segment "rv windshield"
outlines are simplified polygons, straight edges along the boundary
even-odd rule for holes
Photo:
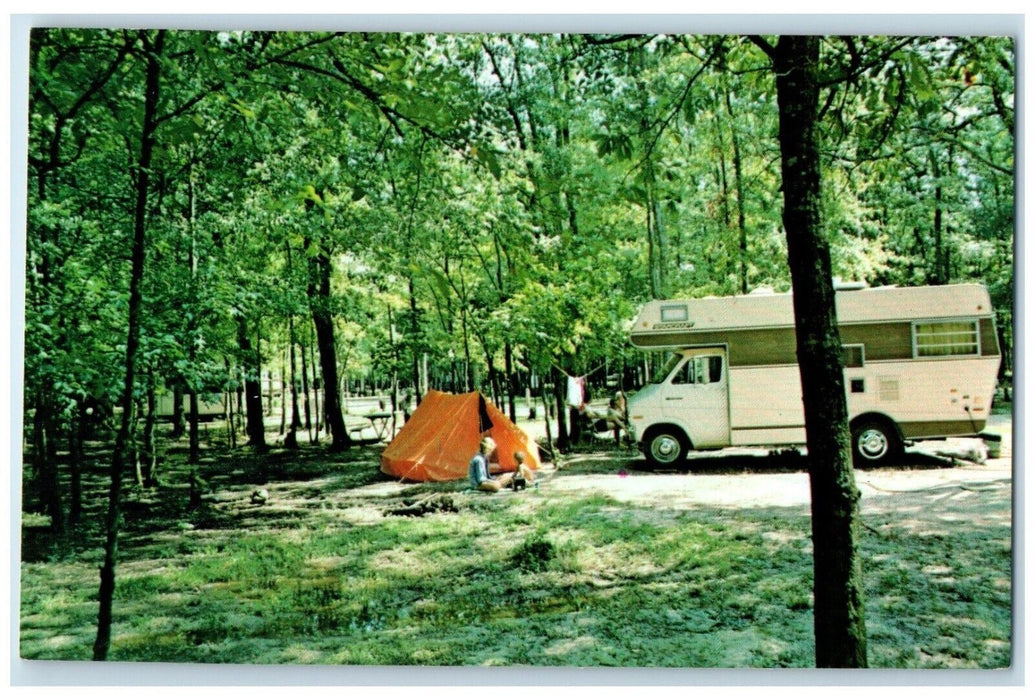
[[[664,365],[656,370],[650,381],[651,384],[661,384],[684,357],[681,353],[676,352],[671,355]]]

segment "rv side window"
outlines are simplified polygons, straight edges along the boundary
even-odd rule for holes
[[[722,356],[712,356],[700,356],[692,358],[684,364],[673,378],[672,384],[709,384],[721,381],[722,375]]]
[[[719,356],[710,356],[706,358],[702,358],[707,363],[708,383],[716,383],[721,381],[722,377],[722,358]]]
[[[672,384],[676,385],[695,384],[694,361],[691,359],[686,362],[672,378]]]
[[[918,323],[914,324],[914,339],[915,357],[955,356],[980,355],[980,339],[978,325],[976,321],[947,321]]]
[[[679,362],[683,359],[683,355],[679,353],[672,353],[669,357],[665,364],[656,370],[653,375],[650,383],[655,384],[661,384],[667,379],[669,375]],[[677,383],[675,377],[672,382]]]

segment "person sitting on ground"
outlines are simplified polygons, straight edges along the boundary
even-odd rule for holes
[[[511,484],[515,477],[515,472],[505,472],[495,477],[491,475],[490,463],[497,447],[491,437],[486,436],[479,442],[479,451],[471,460],[469,464],[469,477],[472,488],[482,491],[495,493]],[[534,472],[524,464],[524,453],[516,452],[514,456],[517,463],[517,469],[526,481],[534,480]]]
[[[492,478],[490,474],[489,459],[497,447],[491,437],[486,436],[480,440],[478,453],[469,462],[469,478],[472,488],[488,492],[497,492],[502,487],[498,480]]]

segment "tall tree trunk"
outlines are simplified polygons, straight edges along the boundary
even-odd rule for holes
[[[663,263],[661,257],[661,252],[655,236],[654,213],[652,202],[648,199],[646,207],[646,227],[648,270],[651,298],[656,299],[662,298],[662,284],[661,279]]]
[[[149,487],[154,486],[157,478],[157,451],[155,437],[155,430],[157,418],[156,395],[156,378],[153,371],[149,370],[147,378],[146,399],[146,411],[143,435],[143,448],[139,464],[137,477],[139,485]]]
[[[400,359],[399,354],[399,350],[395,340],[394,325],[394,312],[389,304],[387,310],[388,323],[389,345],[392,349],[393,363],[391,375],[391,384],[390,409],[391,415],[390,436],[394,437],[397,429],[396,416],[398,410],[399,396],[399,391],[398,368]]]
[[[412,276],[408,279],[409,287],[409,296],[411,327],[410,332],[410,342],[412,355],[411,370],[411,379],[416,403],[419,407],[422,398],[421,359],[423,342],[420,338],[420,329],[418,309],[414,291],[414,285]]]
[[[475,385],[474,372],[474,368],[472,360],[470,342],[470,332],[468,326],[468,318],[466,309],[462,309],[461,314],[461,325],[463,337],[463,342],[465,369],[465,381],[466,379],[465,391],[468,392],[474,391]]]
[[[85,398],[77,397],[74,423],[70,433],[70,499],[68,517],[68,523],[73,529],[80,523],[82,512],[82,469],[84,458],[84,446],[87,428],[86,424],[87,416]]]
[[[266,451],[264,419],[261,389],[261,361],[257,352],[253,351],[251,341],[248,334],[247,323],[243,315],[238,318],[238,343],[246,364],[244,375],[244,393],[246,420],[246,432],[248,436],[250,445],[259,451]]]
[[[488,394],[493,404],[497,406],[501,405],[499,399],[499,386],[498,371],[496,370],[493,358],[493,351],[486,346],[484,335],[478,338],[481,342],[485,358],[486,374],[486,380],[488,384]]]
[[[236,432],[240,433],[242,425],[242,417],[245,411],[244,393],[245,381],[245,371],[242,367],[237,369],[238,377],[235,395],[236,399],[237,413],[235,427]]]
[[[945,251],[943,217],[943,192],[941,184],[936,186],[934,199],[935,207],[933,215],[934,262],[934,273],[931,279],[931,283],[937,285],[947,284],[948,280],[947,267],[944,262],[946,258]]]
[[[197,281],[199,264],[197,248],[196,207],[195,187],[196,175],[193,153],[188,169],[186,215],[190,241],[188,252],[189,288],[191,304],[197,306],[199,293]],[[198,392],[200,388],[197,384],[196,375],[191,380],[188,387],[189,413],[189,440],[188,463],[193,465],[200,463],[200,445]],[[187,329],[188,347],[188,365],[192,373],[196,373],[198,339],[197,330],[196,313],[188,315]],[[182,405],[178,407],[182,416]]]
[[[281,372],[281,379],[280,386],[281,390],[280,407],[281,408],[280,417],[279,434],[283,436],[286,432],[287,418],[287,402],[288,388],[287,384],[288,378],[288,374],[285,362],[282,355]]]
[[[64,529],[64,514],[61,496],[59,467],[56,457],[56,445],[57,433],[55,412],[46,397],[50,395],[50,390],[38,392],[36,396],[33,436],[34,448],[33,456],[38,493],[42,507],[51,518],[50,529],[52,533],[61,533]]]
[[[407,278],[410,315],[410,334],[409,342],[412,354],[411,377],[416,403],[418,407],[423,397],[423,389],[421,377],[421,359],[424,343],[421,333],[420,324],[420,318],[415,291],[415,282],[411,273]]]
[[[792,281],[798,357],[803,394],[811,494],[814,555],[814,615],[816,662],[818,667],[866,667],[867,661],[863,592],[857,536],[859,517],[859,494],[854,481],[839,332],[837,324],[829,247],[822,228],[820,198],[820,166],[817,129],[819,38],[811,36],[781,36],[773,53],[779,111],[779,130],[784,198],[784,219]]]
[[[662,208],[662,202],[658,199],[656,189],[652,186],[650,190],[651,205],[653,213],[652,222],[658,257],[657,273],[658,277],[658,286],[660,298],[666,298],[669,292],[667,283],[668,273],[668,236],[666,231]]]
[[[737,202],[738,265],[740,288],[741,294],[747,294],[749,290],[748,269],[748,257],[744,186],[743,182],[742,161],[740,142],[732,109],[731,98],[731,90],[726,90],[725,95],[726,108],[730,118],[730,125],[733,157],[734,175],[734,186]]]
[[[318,363],[313,346],[309,346],[310,358],[310,365],[312,376],[311,384],[313,389],[313,407],[314,429],[315,442],[320,442],[320,434],[323,429],[323,420],[322,405],[320,399],[320,392],[322,388],[322,378],[318,371]]]
[[[721,194],[720,198],[721,206],[723,230],[726,231],[731,227],[731,216],[729,200],[729,188],[726,164],[725,144],[722,140],[722,135],[720,130],[719,135],[720,143],[719,154],[717,152],[716,179],[719,190]]]
[[[339,385],[336,358],[336,351],[332,320],[329,313],[317,313],[316,326],[317,341],[320,358],[321,380],[323,391],[322,416],[324,424],[331,434],[331,450],[343,450],[351,446],[351,440],[346,430],[337,391]]]
[[[294,318],[292,314],[289,318],[289,365],[291,393],[291,419],[284,442],[285,448],[294,449],[298,448],[297,437],[297,431],[301,424],[299,409],[296,372],[296,349],[294,335]]]
[[[568,449],[570,442],[567,423],[566,425],[566,378],[564,374],[554,366],[551,370],[554,388],[554,397],[556,413],[557,427],[557,433],[556,444],[558,449],[563,452]]]
[[[290,375],[292,410],[290,426],[284,442],[285,446],[290,449],[297,449],[297,430],[301,427],[301,423],[298,399],[298,381],[296,375],[296,342],[294,320],[294,314],[289,314],[288,318],[289,342],[289,350],[288,359],[290,367]],[[285,241],[285,246],[287,269],[287,275],[291,275],[293,270],[292,259],[292,252],[290,242]],[[303,352],[303,373],[305,368]],[[306,408],[308,421],[308,402]],[[283,399],[286,403],[286,394]]]
[[[331,259],[326,249],[321,246],[317,253],[309,258],[309,280],[307,289],[316,335],[324,393],[323,409],[325,422],[331,433],[331,450],[338,451],[350,448],[352,441],[346,429],[338,395],[338,373],[333,318],[330,311],[331,293]],[[306,240],[307,250],[311,242]]]
[[[515,395],[517,389],[513,366],[513,350],[509,341],[505,341],[504,346],[504,369],[506,376],[505,385],[506,383],[508,413],[511,421],[517,423],[516,399]]]
[[[190,391],[188,398],[188,431],[189,439],[188,464],[198,464],[200,461],[200,412],[197,391]]]
[[[314,437],[312,429],[312,421],[310,397],[310,389],[306,346],[300,346],[302,383],[304,412],[305,418],[305,428],[308,434],[310,443],[314,443]]]
[[[952,248],[948,238],[948,228],[945,224],[945,196],[942,182],[946,175],[942,168],[943,158],[948,167],[951,168],[954,156],[954,149],[950,148],[947,156],[939,157],[932,151],[930,157],[932,176],[936,182],[934,195],[933,230],[934,246],[933,275],[928,275],[932,284],[941,285],[948,284],[952,278],[951,254]]]
[[[235,418],[234,399],[234,391],[228,386],[225,393],[226,417],[228,436],[228,441],[231,448],[236,448],[237,444],[237,435]],[[225,359],[224,364],[227,377],[234,377],[229,359]]]
[[[540,385],[541,393],[544,409],[544,420],[546,439],[546,446],[549,451],[551,460],[556,464],[557,460],[554,451],[554,444],[552,436],[552,432],[549,401],[545,381]]]
[[[141,288],[144,273],[147,211],[151,165],[157,125],[157,108],[159,100],[160,58],[165,40],[165,31],[159,30],[153,40],[147,31],[141,31],[140,36],[146,55],[146,79],[140,155],[135,174],[135,191],[134,228],[131,259],[125,369],[122,403],[123,411],[110,468],[109,504],[105,524],[106,533],[103,564],[100,570],[98,628],[93,650],[93,660],[106,660],[110,649],[112,620],[112,611],[118,553],[118,540],[122,517],[121,504],[123,469],[132,443],[135,418],[135,403],[133,399],[143,306]]]
[[[269,376],[268,385],[264,378],[264,372],[262,366],[262,356],[261,323],[256,323],[256,369],[259,385],[259,395],[263,408],[263,416],[271,416],[273,411],[272,401],[273,385],[272,368],[269,372]],[[268,390],[264,390],[264,386],[268,386]],[[265,403],[262,402],[265,396]]]
[[[183,406],[184,392],[181,382],[177,381],[173,389],[173,404],[172,425],[170,435],[171,438],[176,439],[181,438],[185,431],[185,423]]]
[[[728,75],[726,60],[726,48],[724,44],[720,49],[721,54],[719,67],[722,72],[722,89],[724,104],[729,126],[731,140],[734,175],[734,192],[736,197],[737,211],[737,259],[739,290],[741,294],[747,294],[749,290],[748,269],[748,255],[745,204],[744,182],[740,139],[737,129],[737,122],[733,111],[732,98],[733,91],[725,80]]]

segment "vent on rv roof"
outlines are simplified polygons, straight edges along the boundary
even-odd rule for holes
[[[672,304],[670,305],[662,305],[660,311],[661,321],[666,322],[680,322],[688,320],[688,308],[686,304]]]
[[[864,281],[843,281],[839,278],[833,278],[833,286],[836,291],[849,291],[860,290],[868,288],[868,284]]]

